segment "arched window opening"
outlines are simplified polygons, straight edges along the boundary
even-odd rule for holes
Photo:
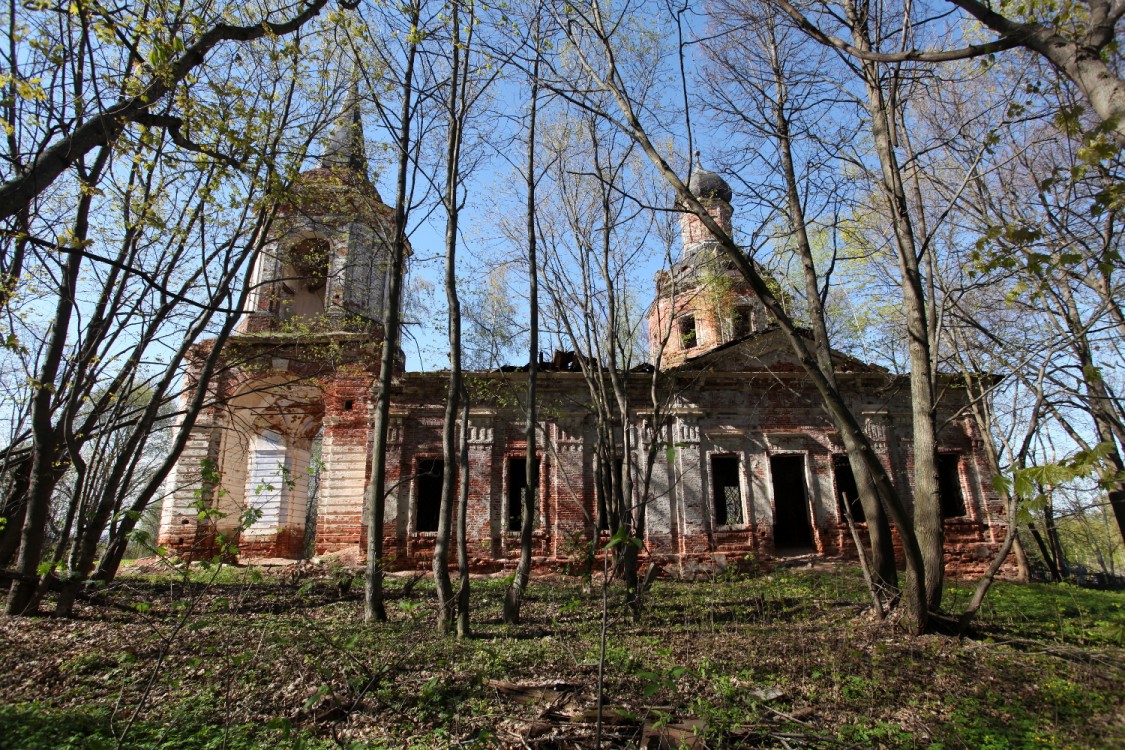
[[[292,246],[283,256],[282,276],[279,282],[279,292],[280,302],[279,317],[282,322],[300,318],[312,318],[325,313],[326,289],[330,256],[330,244],[325,240],[318,238],[308,238]]]
[[[315,547],[321,480],[321,474],[324,464],[322,456],[323,444],[323,429],[322,427],[312,439],[310,449],[310,457],[308,471],[308,488],[305,519],[304,558],[312,558],[315,554]]]

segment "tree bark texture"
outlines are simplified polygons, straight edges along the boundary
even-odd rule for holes
[[[936,610],[941,604],[944,567],[944,530],[938,479],[936,409],[932,374],[930,328],[928,324],[924,282],[919,264],[918,249],[909,207],[892,136],[892,116],[883,91],[878,64],[862,59],[861,68],[867,93],[872,135],[881,166],[882,189],[890,215],[899,262],[909,350],[913,439],[914,479],[914,530],[922,556],[927,607]],[[862,50],[871,50],[867,0],[848,0],[845,4],[855,46]]]
[[[535,159],[539,81],[538,20],[534,37],[535,51],[531,80],[529,123],[527,146],[527,175],[526,227],[528,247],[529,299],[529,362],[527,386],[526,423],[526,490],[523,498],[520,534],[520,555],[514,577],[505,597],[503,618],[506,623],[518,624],[524,595],[530,578],[532,558],[532,544],[538,495],[537,428],[537,396],[539,304],[536,210],[536,188]]]
[[[407,251],[406,223],[408,211],[407,176],[409,172],[413,102],[414,68],[417,52],[417,43],[412,36],[407,49],[397,143],[397,166],[395,214],[391,247],[391,268],[384,325],[384,339],[380,363],[380,373],[375,389],[371,478],[365,496],[365,514],[367,530],[367,566],[365,580],[365,621],[385,621],[387,617],[384,603],[383,584],[385,574],[383,556],[383,533],[386,497],[386,474],[390,402],[400,334],[402,289]],[[421,10],[417,0],[409,6],[410,28],[417,28]]]

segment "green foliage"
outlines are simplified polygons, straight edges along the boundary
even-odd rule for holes
[[[131,729],[126,743],[131,750],[254,750],[275,746],[321,750],[338,747],[329,738],[317,738],[307,730],[296,731],[283,722],[253,723],[224,727],[213,722],[219,705],[190,700],[171,708],[161,721],[141,722]],[[0,750],[115,750],[118,746],[109,708],[62,711],[33,703],[0,706]]]
[[[643,548],[643,540],[630,534],[627,528],[624,525],[617,530],[603,548],[608,551],[622,544],[634,547],[639,550]]]
[[[1087,450],[1080,450],[1071,456],[1060,461],[1026,467],[1013,471],[1010,477],[998,476],[993,477],[993,486],[1002,494],[1014,493],[1021,501],[1020,519],[1025,521],[1030,519],[1029,511],[1042,509],[1047,504],[1049,488],[1072,483],[1077,480],[1099,475],[1104,483],[1116,481],[1116,473],[1106,459],[1115,449],[1112,443],[1105,442]]]
[[[988,627],[997,629],[1002,633],[1017,633],[1022,637],[1054,642],[1099,647],[1114,647],[1119,645],[1125,624],[1125,599],[1120,592],[1109,592],[1086,589],[1070,584],[1016,584],[997,582],[982,606],[980,615]],[[972,590],[968,586],[956,585],[947,588],[946,604],[955,612],[960,603],[967,602]]]
[[[777,570],[757,577],[719,576],[696,582],[661,580],[645,625],[613,623],[607,650],[606,691],[614,717],[658,726],[696,719],[710,748],[768,744],[768,732],[798,734],[804,746],[1062,748],[1112,744],[1118,733],[1107,723],[1122,702],[1114,665],[1125,620],[1121,594],[1062,586],[998,583],[979,616],[980,639],[909,638],[857,616],[868,600],[861,574],[851,567],[826,570]],[[300,582],[224,566],[156,676],[153,703],[142,711],[125,744],[131,748],[327,748],[361,741],[363,747],[498,747],[543,715],[548,703],[508,700],[490,682],[571,686],[570,704],[588,710],[599,653],[601,600],[581,582],[558,577],[529,587],[523,625],[511,627],[499,621],[506,585],[500,577],[473,581],[474,639],[460,640],[434,632],[430,618],[433,585],[392,576],[386,584],[391,622],[361,627],[358,598],[340,598],[335,583],[348,569],[324,566]],[[90,618],[90,638],[48,638],[36,644],[35,667],[56,675],[49,687],[31,679],[10,689],[9,705],[0,710],[0,749],[115,747],[108,719],[121,696],[133,696],[149,679],[163,628],[183,611],[167,591],[199,590],[194,582],[126,580],[126,588],[108,591],[115,628],[130,628],[121,647],[107,646],[104,624]],[[945,594],[953,610],[971,594],[971,586],[957,583]],[[626,594],[620,585],[609,586],[610,612],[619,611]],[[139,600],[152,606],[143,616],[128,606]]]

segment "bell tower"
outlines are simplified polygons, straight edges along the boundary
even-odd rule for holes
[[[681,255],[670,271],[658,271],[655,277],[656,297],[648,312],[650,355],[657,368],[674,367],[721,346],[744,339],[765,328],[770,323],[765,308],[729,259],[723,256],[721,246],[697,215],[681,206]],[[714,220],[728,235],[732,235],[733,193],[727,182],[716,173],[697,167],[689,178],[688,187]]]
[[[198,416],[190,441],[171,476],[159,530],[159,543],[189,557],[206,556],[235,546],[245,556],[300,558],[309,552],[313,525],[318,539],[334,541],[336,547],[357,546],[360,540],[371,388],[378,374],[395,216],[369,179],[357,85],[353,83],[315,167],[299,175],[281,200],[273,227],[250,275],[247,308],[223,350],[223,375],[209,385],[214,406]]]
[[[240,332],[302,333],[336,331],[366,331],[380,336],[390,271],[389,252],[394,215],[369,179],[358,96],[354,84],[333,127],[317,168],[301,173],[282,203],[271,236],[252,273],[249,311],[240,324]]]

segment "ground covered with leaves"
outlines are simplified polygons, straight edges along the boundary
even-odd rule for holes
[[[704,581],[656,581],[640,622],[622,616],[622,590],[607,589],[608,626],[603,662],[601,640],[602,588],[559,575],[534,580],[520,627],[501,624],[504,579],[473,579],[474,638],[463,641],[434,633],[429,582],[396,577],[389,582],[389,624],[362,624],[362,581],[337,566],[267,571],[244,568],[193,572],[191,579],[127,575],[94,601],[83,602],[77,619],[11,619],[0,621],[0,748],[194,748],[471,747],[588,748],[598,741],[597,688],[600,662],[605,665],[601,741],[604,747],[677,748],[764,747],[1125,748],[1125,593],[1082,590],[1068,585],[997,585],[969,639],[941,636],[908,637],[865,614],[865,590],[856,571],[847,567],[718,577]],[[951,585],[946,599],[951,611],[968,598],[968,586]]]

